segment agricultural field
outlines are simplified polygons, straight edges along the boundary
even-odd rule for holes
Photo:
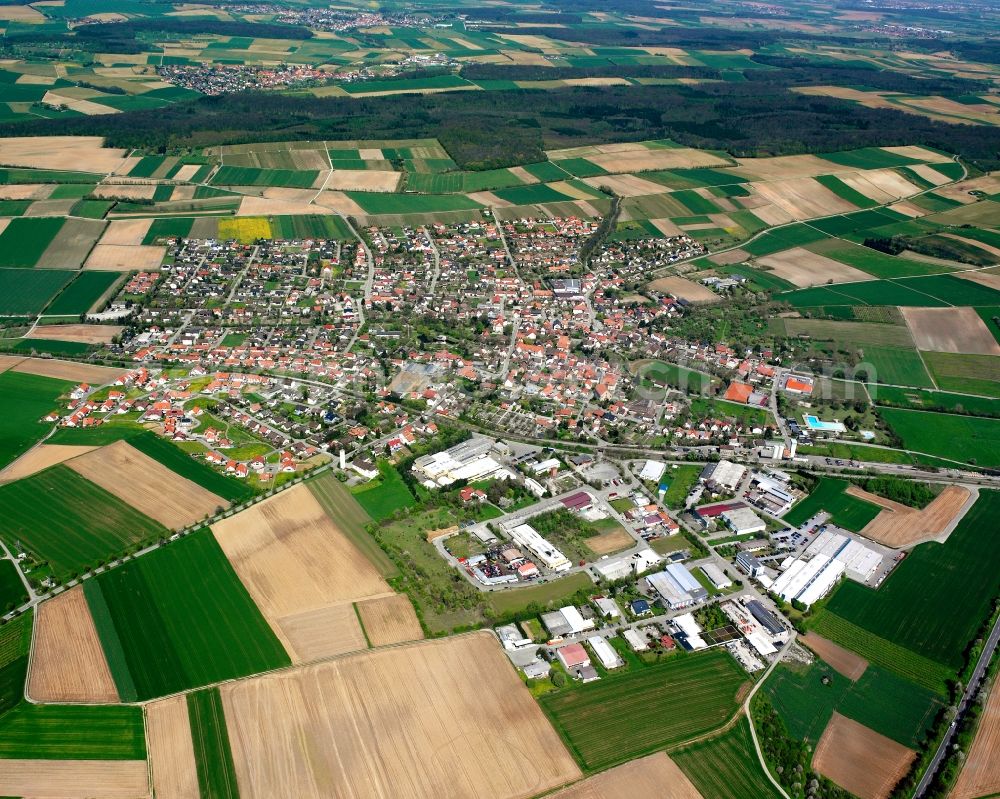
[[[33,316],[41,312],[58,292],[75,277],[75,272],[51,269],[8,269],[0,269],[0,314],[27,316]]]
[[[272,669],[289,663],[288,656],[256,607],[211,534],[205,530],[177,540],[151,554],[108,571],[85,583],[87,600],[121,700],[144,700],[226,679]]]
[[[35,267],[66,221],[59,217],[20,217],[12,220],[0,234],[0,268],[31,268]]]
[[[4,613],[27,602],[28,595],[13,563],[8,560],[0,560],[0,612]]]
[[[736,694],[746,677],[727,652],[716,651],[673,658],[658,664],[633,669],[620,675],[609,675],[600,681],[544,695],[539,701],[582,765],[588,770],[599,769],[701,735],[722,724],[736,710]],[[681,702],[685,708],[684,714],[671,713],[669,708]],[[663,692],[663,684],[670,684],[671,691]],[[643,736],[635,736],[635,729],[643,729]]]
[[[734,726],[715,737],[709,738],[671,752],[671,757],[684,772],[703,797],[717,799],[778,799],[781,795],[769,781],[760,766],[754,748],[747,719],[740,719]]]
[[[379,463],[380,476],[372,482],[362,485],[352,491],[354,498],[364,511],[374,520],[381,521],[399,510],[413,506],[415,502],[409,489],[396,469],[387,463]]]
[[[112,272],[86,271],[79,274],[69,285],[65,287],[45,310],[48,315],[78,315],[92,310],[95,305],[121,276],[117,273]]]
[[[821,511],[829,512],[833,523],[857,533],[876,517],[880,510],[877,506],[846,494],[845,490],[848,486],[847,481],[830,478],[820,478],[819,482],[809,495],[794,505],[792,509],[785,514],[784,521],[791,526],[800,526]]]
[[[630,762],[588,778],[552,795],[554,799],[616,799],[623,796],[655,795],[667,799],[702,799],[701,795],[684,773],[665,753],[659,752],[653,755]]]
[[[820,774],[832,780],[862,799],[887,799],[897,784],[909,771],[917,753],[871,730],[866,727],[835,712],[814,752],[813,768]]]
[[[1000,420],[960,415],[882,407],[878,411],[881,417],[902,440],[905,448],[958,461],[973,463],[986,467],[1000,466]]]
[[[323,787],[347,770],[355,797],[384,797],[386,784],[407,786],[401,795],[416,797],[433,793],[445,782],[463,795],[480,799],[512,799],[555,788],[583,775],[490,634],[476,633],[464,636],[375,650],[220,687],[241,799],[263,799],[279,792],[307,799],[326,797]],[[407,725],[399,724],[399,708],[408,707]],[[337,719],[334,724],[315,724],[315,718]],[[504,776],[487,780],[480,778],[485,773]],[[467,770],[468,763],[477,763],[475,773]]]
[[[989,694],[979,720],[979,724],[971,747],[951,793],[952,799],[975,799],[979,797],[994,795],[1000,788],[1000,764],[996,757],[1000,727],[1000,693],[994,685]]]
[[[1000,399],[1000,358],[994,355],[962,354],[939,352],[926,352],[923,357],[938,387],[944,390],[972,393]]]
[[[7,521],[2,532],[5,542],[19,551],[23,547],[48,564],[56,577],[62,579],[96,565],[134,545],[165,532],[164,527],[63,465],[59,465],[38,474],[0,487],[0,513]],[[44,506],[39,503],[39,497],[45,497]]]
[[[915,548],[876,592],[855,583],[844,582],[830,600],[824,611],[883,639],[953,670],[962,667],[965,649],[988,614],[992,599],[1000,590],[1000,575],[995,548],[980,532],[1000,510],[1000,492],[982,490],[977,501],[944,543],[926,543]],[[817,632],[856,651],[871,661],[894,670],[892,663],[885,663],[839,636],[831,635],[829,625],[821,624],[814,626]]]
[[[150,703],[145,706],[145,720],[150,774],[154,796],[178,799],[200,796],[199,776],[194,751],[187,695],[179,695],[166,699]]]
[[[7,370],[0,373],[0,407],[4,407],[4,412],[0,417],[0,466],[7,466],[29,449],[49,431],[50,426],[39,420],[56,408],[57,399],[72,389],[74,384],[65,381]]]
[[[190,723],[191,735],[199,789],[202,796],[239,799],[239,792],[221,696],[218,688],[209,688],[187,695],[187,707]]]
[[[63,760],[95,760],[118,761],[145,760],[146,752],[141,708],[132,706],[58,705],[36,705],[22,703],[0,717],[0,759]],[[86,730],[85,735],[78,734],[80,730]]]

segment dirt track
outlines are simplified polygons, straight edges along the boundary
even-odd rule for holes
[[[873,731],[866,727],[835,712],[815,749],[812,766],[815,770],[862,799],[887,799],[898,782],[908,771],[916,756],[915,752],[892,740]]]
[[[271,799],[277,795],[304,799],[421,799],[434,796],[479,799],[517,799],[534,796],[582,776],[579,769],[489,633],[476,634],[377,650],[259,678],[224,685],[221,689],[241,799]]]

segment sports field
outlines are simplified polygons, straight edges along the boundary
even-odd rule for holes
[[[961,415],[883,407],[878,412],[884,420],[902,440],[905,448],[951,459],[968,462],[984,467],[1000,467],[1000,420]]]
[[[0,417],[0,468],[11,463],[43,437],[50,428],[50,424],[42,423],[40,419],[56,408],[56,399],[72,388],[75,384],[65,381],[7,370],[0,374],[0,405],[4,410]]]
[[[143,700],[223,680],[287,665],[290,661],[208,530],[189,535],[141,558],[104,573],[85,583],[87,599],[120,696],[125,700]]]
[[[672,752],[671,756],[705,798],[718,799],[780,799],[781,795],[768,780],[761,768],[753,746],[748,722],[744,717],[735,726],[718,736],[704,740]]]
[[[991,529],[1000,513],[1000,492],[983,490],[979,498],[943,545],[933,542],[917,546],[876,592],[850,581],[843,583],[828,603],[826,610],[875,634],[953,669],[962,668],[966,648],[987,616],[992,600],[1000,591],[1000,554],[989,536],[983,536],[982,530]],[[817,627],[817,631],[828,637],[827,633]],[[858,652],[872,660],[865,652]]]
[[[137,511],[108,492],[81,477],[64,465],[58,466],[19,481],[0,486],[0,514],[6,521],[1,534],[9,546],[19,542],[42,560],[48,561],[58,579],[64,579],[74,573],[93,566],[133,544],[165,532],[165,528]]]
[[[852,531],[859,532],[877,515],[880,509],[874,505],[844,493],[848,485],[847,481],[830,478],[821,478],[811,493],[794,505],[792,509],[785,514],[784,521],[791,526],[800,526],[821,511],[825,511],[831,515],[833,523]]]
[[[701,735],[722,724],[737,709],[736,695],[746,676],[726,651],[686,655],[643,668],[637,667],[619,675],[608,676],[596,682],[545,695],[539,701],[580,762],[586,769],[599,769]],[[683,714],[675,711],[680,707],[684,708]]]

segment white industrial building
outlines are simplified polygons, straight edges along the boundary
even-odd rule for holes
[[[681,633],[689,648],[693,650],[706,649],[708,645],[701,636],[702,629],[691,613],[687,613],[677,616],[672,620],[674,624]]]
[[[653,482],[658,483],[666,468],[666,463],[654,460],[647,460],[639,474],[639,478],[644,481]]]
[[[682,563],[668,564],[664,571],[646,577],[647,586],[655,592],[669,610],[675,610],[691,606],[705,600],[708,595],[707,591],[688,570]]]
[[[664,558],[651,549],[646,548],[635,554],[615,559],[601,560],[593,565],[593,569],[603,580],[612,581],[627,578],[631,576],[641,574],[662,562]]]
[[[818,535],[800,557],[790,562],[773,584],[770,589],[787,601],[796,600],[808,606],[826,595],[843,575],[860,582],[865,582],[873,576],[881,564],[883,555],[846,535],[826,530]]]
[[[847,577],[858,582],[867,582],[876,572],[883,560],[882,554],[866,546],[861,542],[848,536],[828,530],[823,530],[806,549],[803,554],[807,556],[819,554],[834,558],[844,564]]]
[[[632,649],[636,652],[641,652],[649,649],[649,645],[645,636],[632,628],[628,628],[623,631],[622,636]]]
[[[596,635],[587,638],[587,642],[598,658],[605,669],[611,670],[623,666],[624,662],[613,647],[609,644],[605,638]]]
[[[790,491],[787,483],[760,473],[754,473],[751,484],[753,490],[753,502],[773,515],[779,516],[789,510],[794,503],[796,498]]]
[[[718,566],[713,563],[706,563],[699,567],[712,584],[718,589],[721,590],[732,586],[732,582]]]
[[[749,508],[741,507],[723,511],[720,515],[727,527],[732,530],[734,534],[739,535],[758,533],[766,530],[766,523]]]
[[[703,470],[700,476],[700,480],[716,493],[735,493],[747,470],[745,466],[725,460],[721,460],[717,463],[707,465]]]
[[[533,556],[547,568],[553,571],[560,572],[569,570],[573,564],[558,550],[528,524],[522,524],[513,528],[510,532],[513,541],[531,552]]]
[[[541,614],[541,621],[552,637],[560,637],[594,629],[595,623],[593,619],[585,619],[577,608],[572,606],[567,606],[558,610]]]
[[[423,456],[414,462],[413,471],[422,478],[422,484],[429,488],[443,487],[461,480],[472,482],[491,478],[506,479],[514,478],[513,474],[494,458],[492,453],[497,445],[492,440],[485,438],[474,438],[447,450]]]

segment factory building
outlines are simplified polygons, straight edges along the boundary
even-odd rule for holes
[[[735,493],[747,470],[745,466],[725,460],[721,460],[717,463],[707,465],[703,470],[699,480],[716,493]]]
[[[667,566],[664,571],[651,575],[646,578],[647,585],[653,590],[668,609],[673,610],[689,607],[705,600],[708,596],[708,592],[687,569],[683,564],[674,563]]]
[[[573,564],[558,550],[528,524],[522,524],[513,528],[510,532],[512,538],[515,543],[531,552],[537,561],[552,571],[560,572],[569,570]]]

